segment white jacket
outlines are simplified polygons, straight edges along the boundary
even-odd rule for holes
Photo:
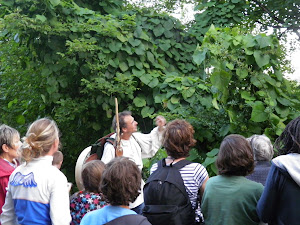
[[[69,192],[67,186],[67,180],[65,176],[62,172],[52,165],[53,157],[51,156],[44,156],[32,160],[28,164],[24,163],[14,170],[9,179],[8,190],[3,208],[3,212],[0,217],[2,225],[9,225],[20,224],[24,225],[31,224],[39,224],[44,225],[48,224],[59,225],[69,225],[71,220],[69,205]]]

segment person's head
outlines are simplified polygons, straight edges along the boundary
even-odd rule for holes
[[[190,149],[195,145],[196,141],[194,138],[193,133],[194,135],[194,130],[191,124],[184,120],[180,120],[178,119],[168,123],[164,132],[163,137],[163,145],[166,150],[167,154],[175,159],[188,157]]]
[[[119,119],[120,133],[132,133],[137,131],[137,125],[138,123],[134,120],[134,116],[133,118],[132,115],[130,111],[124,111],[117,114],[119,115]],[[116,131],[117,124],[116,121],[116,116],[114,116],[112,124],[113,129]]]
[[[38,158],[42,156],[48,155],[52,155],[58,150],[59,144],[59,131],[57,126],[54,121],[47,118],[43,118],[37,120],[30,125],[26,134],[22,147],[22,156],[26,162],[30,161],[34,158]]]
[[[63,162],[63,153],[60,151],[58,151],[53,154],[53,158],[52,165],[58,168],[59,169],[60,169]]]
[[[216,165],[218,169],[218,174],[222,175],[245,176],[253,172],[254,166],[254,162],[253,153],[249,143],[242,135],[233,134],[225,137],[222,142],[219,151],[216,162]]]
[[[107,167],[102,176],[101,191],[108,202],[112,205],[121,205],[128,206],[130,202],[134,202],[138,196],[140,192],[141,188],[141,173],[136,164],[127,157],[117,157],[108,163]]]
[[[252,135],[251,137],[247,138],[253,151],[255,161],[270,161],[272,158],[274,154],[273,148],[272,144],[270,140],[267,136],[263,135]]]
[[[289,122],[282,133],[276,140],[274,144],[274,147],[278,150],[279,154],[279,155],[283,155],[291,153],[300,153],[300,116],[295,119]]]
[[[83,169],[81,174],[84,187],[85,190],[89,192],[99,193],[99,190],[102,176],[104,169],[105,171],[106,165],[100,160],[92,160],[83,165]]]
[[[18,149],[19,149],[21,145],[19,132],[15,129],[4,124],[0,126],[0,156],[11,162],[13,161],[13,159],[17,158],[18,154]]]

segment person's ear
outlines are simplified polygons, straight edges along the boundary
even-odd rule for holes
[[[120,133],[126,133],[127,132],[127,128],[125,127],[123,127],[120,131]]]
[[[7,151],[8,153],[10,148],[6,145],[8,144],[3,144],[2,146],[2,150],[7,153]]]
[[[52,146],[54,151],[52,152],[54,152],[58,151],[59,145],[59,140],[57,137],[54,141],[53,145]]]

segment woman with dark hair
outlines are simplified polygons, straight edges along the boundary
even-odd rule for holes
[[[89,212],[95,210],[99,209],[107,205],[100,191],[100,186],[102,175],[106,167],[106,166],[102,161],[98,160],[93,160],[86,163],[84,166],[81,174],[84,188],[84,190],[78,192],[72,195],[70,199],[70,208],[72,220],[71,225],[79,225],[84,215]]]
[[[263,185],[247,179],[244,177],[253,171],[254,167],[254,162],[252,150],[247,140],[243,136],[234,134],[225,137],[221,144],[216,163],[219,175],[211,178],[207,182],[203,197],[201,206],[205,220],[205,224],[210,225],[250,225],[259,224],[259,219],[256,210],[256,206],[263,190]]]
[[[300,196],[300,117],[290,121],[282,133],[275,142],[274,147],[278,150],[279,156],[273,159],[270,171],[268,175],[264,191],[257,205],[257,211],[259,216],[262,221],[271,225],[290,225],[299,224],[300,218],[299,208]]]
[[[182,163],[189,155],[191,148],[195,145],[196,141],[194,138],[194,130],[191,124],[184,120],[177,119],[167,124],[165,131],[163,135],[163,145],[169,157],[163,159],[163,164],[168,167],[178,164]],[[192,216],[195,218],[188,218],[193,222],[201,223],[204,221],[200,206],[199,197],[204,193],[205,185],[209,177],[205,167],[198,163],[193,163],[189,162],[188,164],[179,169],[179,171],[193,211]],[[156,163],[151,167],[150,174],[153,174],[157,171],[165,169],[161,167]],[[187,224],[187,221],[182,221],[182,224]],[[147,197],[145,195],[145,203]],[[178,211],[177,215],[181,214]],[[148,212],[144,212],[145,215]],[[159,214],[157,218],[159,219]],[[148,220],[152,223],[152,221]]]
[[[85,215],[81,221],[80,225],[88,225],[92,224],[94,225],[113,224],[124,225],[122,224],[139,225],[151,225],[144,216],[138,215],[134,211],[129,209],[129,203],[134,201],[140,193],[141,178],[141,174],[139,169],[137,165],[126,157],[117,157],[109,162],[106,169],[103,174],[101,183],[100,188],[105,198],[110,205],[104,207],[100,209],[90,212]]]

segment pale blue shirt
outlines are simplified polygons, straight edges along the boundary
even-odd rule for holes
[[[119,206],[113,206],[109,205],[100,209],[93,211],[90,212],[85,215],[81,221],[80,225],[102,225],[111,221],[122,216],[128,215],[132,215],[136,214],[135,212],[129,209],[123,208]]]

